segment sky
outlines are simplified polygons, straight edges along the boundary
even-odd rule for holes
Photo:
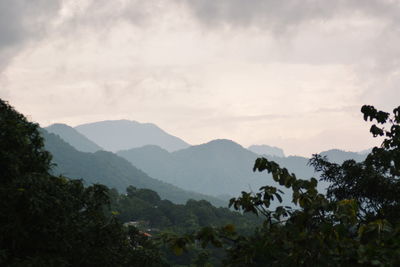
[[[53,123],[65,123],[71,126],[103,120],[124,119],[154,123],[169,133],[179,137],[191,144],[201,144],[217,138],[230,139],[246,147],[253,144],[266,144],[283,148],[286,154],[308,156],[331,148],[358,151],[380,144],[368,134],[370,124],[363,121],[360,109],[363,104],[369,104],[387,112],[400,105],[400,0],[303,0],[112,0],[0,0],[0,98],[6,100],[19,111],[44,127]]]

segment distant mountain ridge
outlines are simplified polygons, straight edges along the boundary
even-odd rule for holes
[[[327,157],[329,161],[341,164],[342,163],[346,160],[350,159],[354,159],[354,160],[359,162],[365,160],[367,153],[362,154],[358,152],[353,152],[345,151],[337,149],[332,149],[330,150],[321,152],[320,155],[325,156]]]
[[[92,141],[85,136],[79,133],[78,131],[71,127],[65,124],[57,123],[58,124],[53,124],[45,128],[48,132],[53,133],[59,136],[65,141],[71,145],[76,149],[82,152],[95,152],[101,150],[105,150]]]
[[[84,124],[74,127],[77,131],[105,149],[105,150],[115,152],[121,150],[144,146],[145,145],[157,145],[171,152],[189,147],[189,144],[179,138],[169,134],[154,124],[148,123],[140,123],[135,121],[123,120],[110,120]]]
[[[278,163],[297,175],[297,177],[306,179],[319,176],[309,164],[309,158],[294,156],[285,157],[282,149],[266,145],[250,146],[253,152],[230,140],[224,139],[213,140],[205,144],[190,146],[185,143],[186,148],[173,151],[160,147],[154,140],[161,140],[151,137],[147,139],[150,144],[138,147],[130,148],[131,146],[143,143],[142,135],[143,131],[136,129],[143,129],[143,125],[147,128],[156,129],[157,135],[161,131],[170,138],[170,136],[153,124],[143,124],[126,120],[124,121],[108,121],[79,126],[75,129],[88,127],[90,132],[98,137],[102,135],[105,141],[112,143],[116,141],[121,147],[130,147],[117,152],[118,155],[129,161],[132,165],[136,166],[152,177],[186,190],[228,199],[233,196],[237,196],[242,191],[256,190],[266,184],[276,186],[269,175],[265,173],[253,173],[252,168],[256,158],[263,156]],[[359,153],[349,152],[336,149],[321,152],[322,156],[327,156],[330,161],[340,163],[347,159],[363,160],[366,156]],[[114,160],[113,156],[108,156],[100,164],[105,165]],[[320,182],[319,190],[324,190],[328,184]],[[95,153],[99,160],[100,155],[107,155],[100,153]],[[100,172],[97,177],[103,177]],[[139,136],[138,141],[134,136]],[[125,129],[127,131],[120,133]],[[100,163],[96,161],[95,165]]]
[[[266,145],[252,145],[248,147],[248,150],[260,155],[268,155],[272,156],[285,157],[285,155],[283,149],[277,147]]]
[[[171,153],[157,146],[147,146],[117,152],[117,154],[133,163],[153,177],[180,187],[202,193],[217,196],[238,196],[241,191],[257,191],[260,186],[267,185],[278,186],[273,180],[270,175],[265,172],[261,173],[253,173],[252,168],[256,158],[261,156],[232,141],[223,139],[221,140],[216,140],[200,145],[194,146]],[[308,179],[312,177],[319,177],[314,171],[313,167],[308,164],[309,160],[308,158],[296,156],[282,157],[265,155],[265,157],[276,162],[290,171],[296,174],[298,178]],[[340,163],[347,159],[355,158],[358,162],[363,159],[359,154],[337,150],[330,150],[322,153],[332,161]],[[323,190],[327,187],[327,183],[319,182],[319,189]],[[285,196],[286,204],[290,203],[290,196]]]
[[[82,179],[89,185],[95,183],[100,183],[112,188],[115,188],[121,192],[125,192],[126,187],[130,185],[140,188],[147,188],[156,191],[163,199],[167,199],[176,203],[184,203],[190,199],[200,200],[204,199],[217,206],[227,206],[227,203],[217,198],[185,190],[153,178],[149,176],[144,172],[138,169],[129,162],[122,158],[110,152],[102,151],[98,151],[94,153],[80,152],[63,140],[57,135],[50,133],[42,129],[41,132],[45,140],[45,147],[53,156],[52,162],[56,164],[52,172],[57,175],[64,175],[69,178]]]
[[[237,196],[242,191],[256,190],[265,184],[276,185],[268,176],[266,173],[253,173],[252,169],[254,162],[259,156],[236,143],[230,140],[221,139],[211,141],[202,145],[198,145],[170,153],[160,148],[153,146],[148,146],[117,152],[117,154],[136,164],[140,168],[146,171],[153,177],[173,184],[185,189],[188,189],[205,194],[217,196],[223,195],[228,196]],[[312,170],[306,174],[314,172]],[[307,170],[311,170],[308,166]]]

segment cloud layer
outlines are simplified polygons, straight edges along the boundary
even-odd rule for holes
[[[0,71],[19,50],[21,50],[27,42],[41,38],[46,32],[51,25],[52,20],[57,16],[59,9],[61,5],[61,1],[57,0],[39,0],[35,1],[23,0],[6,0],[0,2]]]
[[[363,1],[316,1],[230,0],[208,1],[187,0],[107,1],[103,0],[25,1],[0,2],[0,97],[6,98],[19,109],[41,123],[65,122],[73,125],[97,120],[122,118],[152,122],[194,144],[217,138],[229,138],[244,144],[263,143],[282,146],[289,153],[308,155],[334,146],[354,150],[367,148],[375,142],[369,139],[367,127],[362,121],[359,111],[361,104],[367,103],[389,110],[398,105],[400,74],[400,5],[398,1],[367,0]],[[346,135],[337,129],[346,129]]]

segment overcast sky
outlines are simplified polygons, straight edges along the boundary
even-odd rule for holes
[[[368,132],[369,124],[362,121],[360,109],[363,104],[371,104],[380,109],[390,111],[400,104],[400,0],[320,0],[131,0],[0,0],[0,97],[43,126],[58,122],[74,126],[84,123],[110,119],[126,119],[152,123],[192,144],[199,144],[218,138],[231,139],[245,146],[253,144],[267,144],[283,148],[287,154],[307,156],[331,148],[358,151],[377,144]]]

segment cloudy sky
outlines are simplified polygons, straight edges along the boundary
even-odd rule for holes
[[[370,103],[380,109],[390,111],[400,103],[400,1],[396,0],[303,0],[112,0],[0,0],[0,97],[8,101],[18,110],[43,126],[59,121],[74,126],[84,123],[109,119],[129,119],[141,122],[151,122],[192,144],[200,144],[216,138],[229,138],[245,146],[253,144],[267,144],[282,147],[287,154],[307,155],[331,148],[359,151],[378,143],[368,134],[369,125],[361,120],[360,106]]]

